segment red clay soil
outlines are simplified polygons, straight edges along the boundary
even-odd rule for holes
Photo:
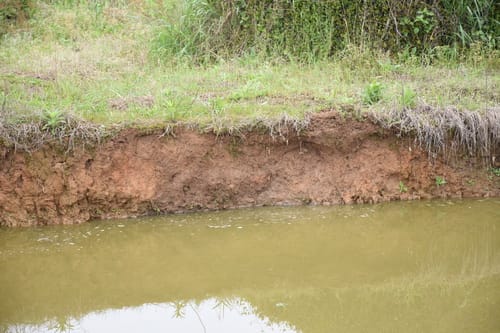
[[[159,132],[145,135],[137,130],[126,130],[92,150],[78,150],[68,155],[54,147],[47,147],[31,154],[0,148],[0,225],[9,226],[80,223],[93,219],[127,217],[151,214],[268,205],[376,203],[386,201],[441,197],[452,198],[500,196],[500,179],[483,168],[476,168],[463,161],[459,164],[449,165],[439,160],[429,160],[426,153],[414,147],[412,138],[399,139],[368,120],[345,119],[334,112],[325,112],[314,115],[308,128],[302,135],[276,140],[265,134],[253,132],[240,137],[203,134],[195,130],[177,129],[175,136],[161,137]],[[446,185],[436,186],[436,176],[444,177]],[[400,181],[406,186],[407,192],[400,190]]]

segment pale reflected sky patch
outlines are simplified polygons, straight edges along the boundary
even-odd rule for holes
[[[145,304],[141,306],[92,312],[80,318],[71,318],[62,324],[54,320],[38,325],[16,325],[9,327],[8,332],[52,332],[97,333],[119,332],[124,333],[147,332],[159,332],[222,333],[226,332],[253,333],[259,332],[266,333],[287,333],[298,332],[286,323],[273,323],[267,318],[263,318],[256,315],[250,303],[244,300],[237,298],[222,301],[214,298],[210,298],[199,303],[189,302],[178,305],[170,303],[152,304]]]

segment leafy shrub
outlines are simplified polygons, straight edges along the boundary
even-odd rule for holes
[[[0,0],[0,36],[8,32],[9,28],[15,25],[21,24],[31,17],[33,13],[34,7],[32,0]]]
[[[362,100],[364,104],[371,105],[376,103],[382,99],[382,95],[383,87],[381,83],[380,82],[374,81],[366,86],[363,92],[362,96]]]
[[[271,57],[309,62],[331,58],[351,44],[387,50],[396,53],[406,50],[416,55],[432,51],[434,47],[446,45],[455,47],[458,42],[465,48],[476,42],[481,42],[493,48],[497,47],[500,34],[500,15],[495,0],[457,0],[429,1],[397,0],[352,1],[332,0],[317,1],[303,0],[186,0],[184,14],[176,24],[166,24],[153,43],[153,52],[160,56],[187,57],[197,62],[239,56],[243,54],[261,54]]]
[[[433,37],[434,30],[437,24],[434,13],[425,7],[416,11],[416,15],[412,17],[405,16],[400,20],[401,32],[408,44],[413,45],[413,48],[423,48],[427,46]]]

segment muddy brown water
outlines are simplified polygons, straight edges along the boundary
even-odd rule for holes
[[[350,332],[500,332],[500,199],[478,200],[404,202],[360,206],[263,208],[126,220],[97,221],[80,225],[0,229],[0,331],[15,332]]]

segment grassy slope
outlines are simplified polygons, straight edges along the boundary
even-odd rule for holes
[[[407,88],[415,92],[414,105],[455,106],[461,109],[481,110],[500,104],[500,60],[473,51],[462,63],[439,62],[431,66],[423,66],[415,59],[407,58],[399,63],[382,54],[373,54],[354,47],[345,51],[345,55],[329,62],[310,65],[274,63],[263,61],[257,57],[247,57],[203,67],[194,67],[177,62],[161,62],[150,54],[151,44],[162,25],[172,22],[182,13],[181,0],[158,2],[142,0],[130,1],[112,1],[105,5],[73,4],[57,0],[50,4],[39,2],[39,9],[28,30],[13,32],[0,41],[0,88],[8,108],[18,113],[37,113],[41,111],[59,110],[73,113],[98,123],[164,122],[170,120],[186,120],[204,123],[215,117],[230,122],[243,118],[271,117],[287,113],[295,116],[332,106],[342,109],[393,109],[402,107],[402,91]],[[383,84],[382,101],[368,107],[362,104],[363,89],[373,80]]]

